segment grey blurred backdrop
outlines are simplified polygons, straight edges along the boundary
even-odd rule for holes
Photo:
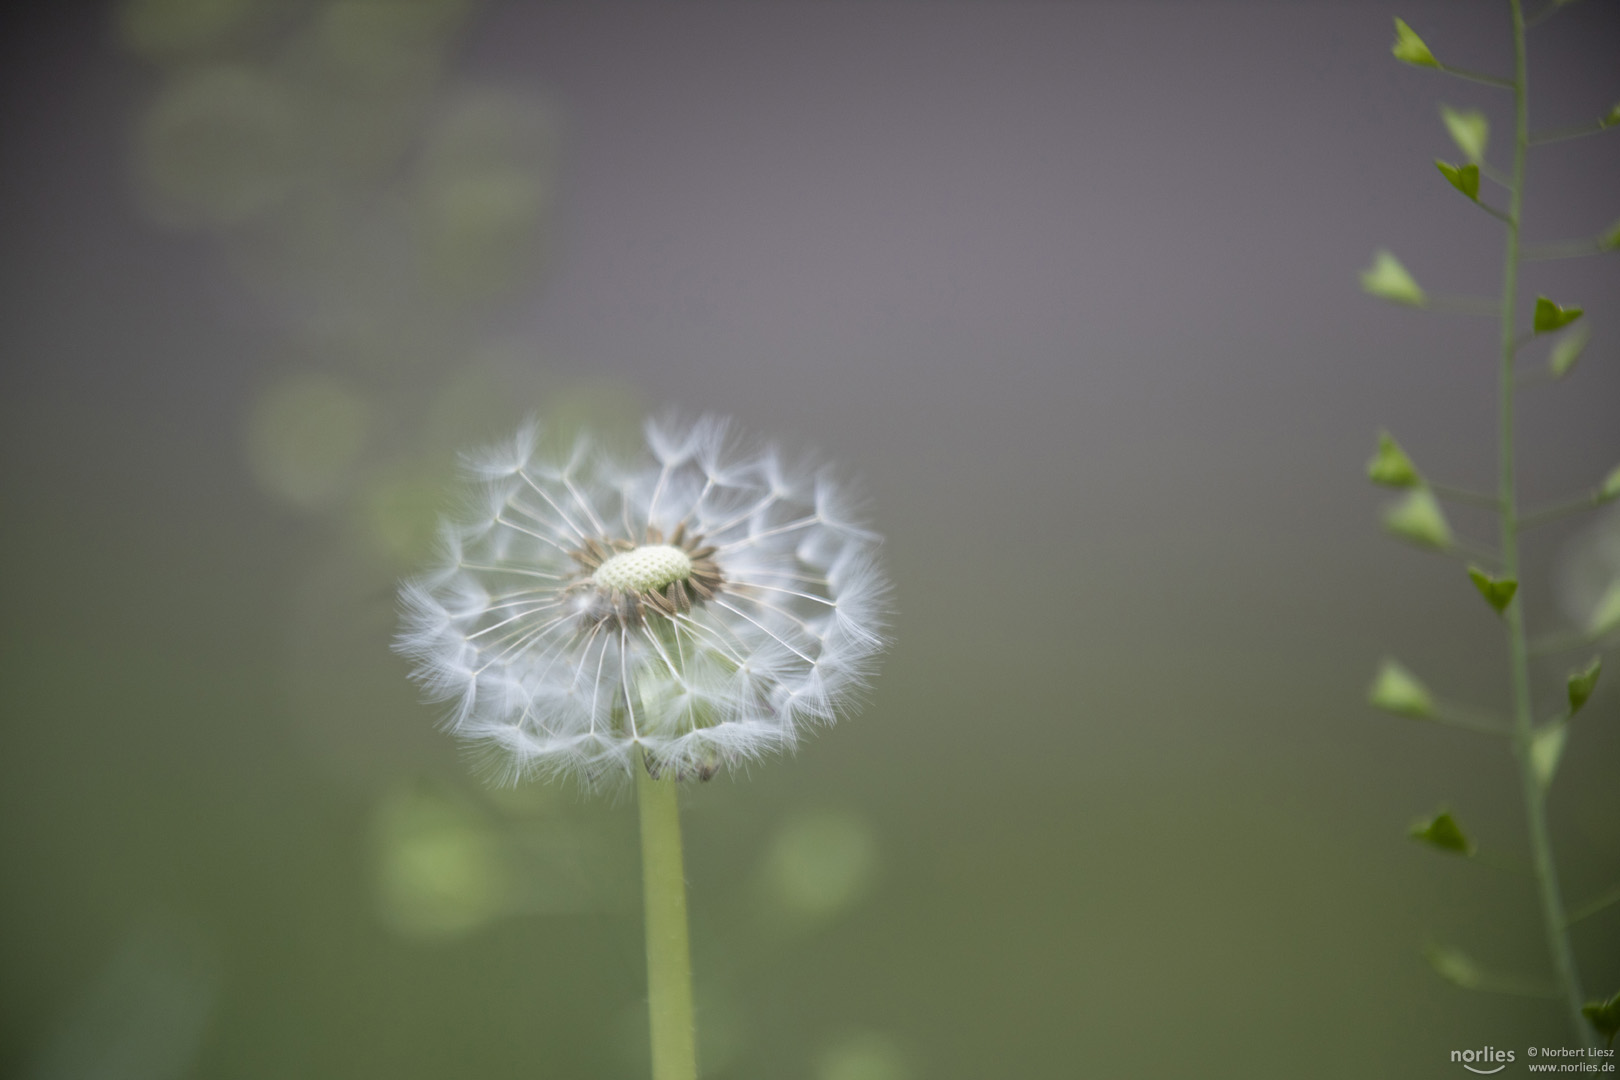
[[[662,405],[732,414],[748,431],[821,450],[862,477],[898,591],[897,639],[866,710],[784,759],[689,792],[685,815],[705,1074],[819,1080],[1106,1076],[1448,1076],[1450,1049],[1570,1042],[1555,1005],[1462,992],[1427,969],[1425,943],[1458,946],[1492,969],[1542,980],[1547,969],[1530,880],[1423,851],[1403,838],[1408,820],[1447,803],[1502,860],[1524,860],[1515,767],[1500,745],[1370,712],[1363,692],[1380,656],[1398,655],[1441,692],[1488,709],[1504,698],[1502,636],[1456,565],[1385,539],[1361,467],[1384,426],[1435,476],[1488,487],[1494,464],[1494,323],[1389,307],[1358,294],[1355,273],[1386,245],[1434,292],[1491,294],[1499,278],[1500,227],[1448,188],[1430,161],[1455,156],[1436,105],[1485,108],[1502,163],[1507,95],[1392,61],[1392,14],[1454,64],[1508,70],[1504,3],[422,3],[145,0],[10,8],[0,29],[4,240],[0,608],[0,1073],[29,1077],[634,1077],[646,1075],[634,807],[564,788],[484,788],[390,654],[394,582],[420,559],[459,447],[499,437],[531,410],[555,423],[629,427]],[[1528,502],[1582,489],[1620,460],[1620,258],[1536,264],[1524,289],[1588,305],[1593,340],[1573,377],[1525,391],[1520,437]],[[1609,677],[1576,731],[1550,807],[1572,903],[1620,878],[1620,679]],[[1533,31],[1534,125],[1586,122],[1620,100],[1620,5],[1589,0]],[[1541,240],[1592,233],[1620,216],[1620,134],[1535,151],[1526,230]],[[1620,562],[1617,519],[1591,517],[1544,530],[1529,547],[1524,597],[1536,628],[1581,618]],[[1592,995],[1620,989],[1620,917],[1612,909],[1574,932]],[[1537,667],[1550,711],[1572,655]],[[1489,521],[1459,513],[1458,528],[1489,540]]]

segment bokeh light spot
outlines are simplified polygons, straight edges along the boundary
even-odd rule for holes
[[[877,845],[865,820],[849,812],[825,811],[798,817],[785,824],[770,843],[765,862],[765,877],[770,897],[786,911],[805,918],[820,919],[832,916],[860,900],[869,888],[877,866]]]
[[[357,392],[334,376],[306,373],[290,376],[267,391],[256,404],[248,421],[247,440],[249,465],[257,482],[270,494],[304,509],[315,509],[335,499],[348,487],[370,428],[370,408]]]
[[[846,1035],[829,1044],[820,1056],[815,1075],[818,1080],[911,1080],[916,1074],[911,1065],[910,1057],[893,1037],[877,1032],[861,1032]]]
[[[290,90],[270,76],[243,65],[209,67],[174,80],[162,91],[143,116],[138,133],[138,173],[151,215],[169,225],[235,225],[269,210],[283,201],[295,185],[299,168],[300,123]]]

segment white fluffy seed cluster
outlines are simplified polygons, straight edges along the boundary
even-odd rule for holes
[[[499,778],[571,775],[590,788],[628,777],[643,759],[653,774],[706,779],[720,769],[794,746],[808,727],[833,722],[863,686],[884,643],[889,586],[875,558],[880,539],[857,521],[844,488],[826,471],[791,462],[773,447],[746,448],[722,419],[662,420],[645,425],[645,445],[632,454],[613,453],[584,436],[554,450],[537,424],[527,425],[511,442],[472,458],[477,510],[468,519],[444,525],[438,566],[402,587],[403,625],[396,649],[416,662],[413,674],[432,699],[454,702],[446,726],[484,752]]]

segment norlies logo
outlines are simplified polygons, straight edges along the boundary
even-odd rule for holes
[[[1456,1050],[1450,1051],[1450,1061],[1460,1063],[1471,1072],[1482,1075],[1489,1075],[1500,1072],[1511,1062],[1515,1060],[1515,1053],[1510,1050],[1499,1050],[1489,1046],[1478,1049]]]

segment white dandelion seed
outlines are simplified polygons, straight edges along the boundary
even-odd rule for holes
[[[721,768],[794,746],[806,727],[832,722],[863,686],[884,643],[889,587],[875,557],[880,538],[857,522],[847,494],[828,472],[792,465],[773,448],[745,453],[724,420],[654,420],[645,426],[645,446],[633,456],[615,454],[582,437],[560,452],[544,449],[540,429],[531,422],[512,441],[468,459],[477,487],[473,520],[445,526],[438,568],[402,588],[403,628],[395,648],[416,662],[413,674],[432,699],[453,702],[446,726],[478,747],[501,777],[571,774],[589,787],[632,775],[639,747],[652,774],[707,779]]]

